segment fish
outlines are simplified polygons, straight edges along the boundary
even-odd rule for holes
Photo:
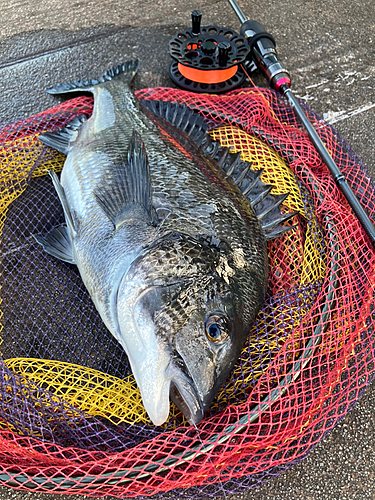
[[[261,171],[252,171],[249,163],[211,139],[205,119],[184,104],[147,100],[138,101],[130,87],[139,67],[139,61],[128,61],[108,70],[102,78],[57,84],[46,90],[52,94],[87,91],[95,96],[92,116],[79,115],[62,129],[41,134],[39,141],[67,155],[60,178],[51,170],[50,175],[63,209],[65,223],[45,235],[36,235],[35,239],[51,256],[76,266],[103,322],[126,352],[148,416],[155,426],[163,425],[169,417],[171,400],[175,403],[190,424],[197,424],[204,416],[239,357],[250,328],[265,298],[268,276],[267,241],[281,235],[291,227],[282,224],[292,216],[280,212],[280,205],[287,195],[272,195],[270,186],[260,180]]]

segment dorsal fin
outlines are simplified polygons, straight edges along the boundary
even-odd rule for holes
[[[297,214],[293,213],[282,214],[280,210],[280,206],[289,193],[281,195],[274,195],[271,193],[273,186],[269,184],[264,183],[260,180],[263,170],[251,170],[251,163],[242,160],[240,153],[228,153],[228,149],[221,146],[206,133],[200,145],[202,151],[205,156],[215,160],[228,176],[231,177],[248,200],[258,217],[262,226],[267,240],[275,239],[291,229],[293,226],[283,226],[283,224]]]
[[[221,146],[218,142],[214,141],[208,133],[208,127],[202,116],[197,113],[184,104],[141,99],[141,104],[155,116],[163,118],[167,123],[188,136],[199,148],[205,157],[215,161],[220,168],[235,182],[241,191],[245,195],[261,222],[267,240],[273,239],[290,230],[292,226],[281,226],[288,220],[296,213],[281,214],[280,205],[287,195],[272,195],[270,192],[273,186],[262,182],[260,178],[262,171],[251,170],[251,164],[242,160],[239,153],[232,153],[226,148]]]
[[[275,195],[271,193],[273,185],[263,183],[260,179],[263,170],[254,171],[242,165],[244,162],[238,162],[231,176],[233,178],[235,174],[238,180],[237,185],[248,200],[253,209],[257,215],[260,221],[267,240],[271,240],[290,230],[293,226],[283,226],[284,223],[296,215],[295,212],[283,214],[280,210],[280,206],[287,197],[289,193],[279,195]],[[236,172],[242,168],[245,175]]]
[[[202,116],[201,116],[184,104],[173,103],[169,102],[142,99],[140,101],[142,105],[156,116],[161,117],[174,127],[185,134],[198,145],[200,144],[209,129]]]

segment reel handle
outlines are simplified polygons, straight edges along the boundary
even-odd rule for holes
[[[191,14],[192,22],[192,33],[194,36],[198,36],[200,34],[200,30],[202,15],[201,11],[197,10],[193,10]]]

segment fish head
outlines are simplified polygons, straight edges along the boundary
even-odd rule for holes
[[[120,285],[117,298],[118,321],[120,330],[119,339],[126,351],[148,415],[155,425],[160,425],[168,419],[170,399],[175,403],[190,423],[194,424],[200,421],[233,367],[241,352],[249,327],[245,312],[247,296],[243,289],[247,271],[245,263],[240,266],[217,245],[208,245],[180,233],[172,233],[156,241],[135,260]]]
[[[237,290],[219,276],[210,275],[193,281],[186,286],[172,306],[175,314],[182,315],[181,306],[191,311],[185,315],[185,323],[170,336],[170,345],[172,360],[169,368],[171,375],[170,398],[178,407],[190,423],[196,424],[203,418],[203,414],[207,410],[231,371],[240,354],[248,332],[241,315],[243,305]]]

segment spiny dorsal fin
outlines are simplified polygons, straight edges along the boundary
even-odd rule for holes
[[[273,186],[262,182],[260,178],[263,171],[261,170],[256,171],[248,169],[245,176],[241,176],[241,171],[237,176],[240,180],[238,186],[247,199],[257,215],[260,221],[267,240],[274,239],[293,228],[290,226],[285,226],[281,225],[297,214],[291,213],[282,214],[280,210],[281,203],[285,200],[289,193],[279,195],[275,195],[271,193]],[[235,170],[241,168],[240,162]],[[244,169],[247,167],[241,167]]]
[[[279,237],[293,227],[281,225],[297,214],[293,213],[282,214],[280,210],[280,205],[288,195],[271,195],[272,185],[263,183],[260,179],[263,170],[251,170],[251,163],[242,160],[239,153],[228,153],[228,149],[221,146],[206,134],[201,144],[201,148],[205,156],[215,160],[228,176],[230,176],[248,200],[258,217],[262,225],[267,241]]]
[[[92,91],[94,86],[116,78],[121,78],[125,83],[129,85],[137,72],[139,67],[139,61],[137,60],[133,61],[131,60],[113,67],[106,71],[103,76],[97,79],[73,81],[58,84],[46,89],[46,92],[53,94],[57,94],[81,91]]]
[[[141,99],[140,101],[142,105],[156,116],[161,117],[174,127],[185,134],[198,145],[199,145],[208,130],[208,125],[204,122],[204,118],[184,104],[173,103],[169,102]]]
[[[288,226],[279,226],[296,214],[281,214],[279,206],[282,202],[278,196],[270,194],[272,186],[259,181],[262,171],[251,170],[251,163],[241,160],[240,153],[232,153],[211,138],[207,132],[208,128],[204,121],[203,117],[183,104],[142,99],[141,104],[155,115],[162,118],[174,127],[189,136],[200,149],[205,157],[215,161],[218,165],[236,184],[249,201],[252,207],[258,216],[262,225],[267,239],[273,239],[292,228]]]
[[[46,132],[40,135],[39,138],[40,141],[48,146],[53,148],[62,153],[66,155],[69,153],[70,147],[70,143],[74,141],[78,134],[78,130],[87,119],[86,115],[82,114],[73,118],[73,120],[65,127],[59,130],[51,132]]]
[[[111,181],[108,185],[97,187],[94,192],[95,197],[98,203],[117,229],[123,221],[127,219],[127,210],[131,204],[135,204],[143,207],[147,217],[151,220],[151,184],[148,159],[145,146],[139,133],[134,130],[129,145],[127,161],[112,164]]]
[[[207,133],[202,142],[201,147],[205,156],[215,160],[228,176],[230,176],[248,200],[258,217],[262,225],[267,241],[278,237],[292,228],[292,226],[283,226],[284,223],[295,215],[295,213],[282,214],[280,210],[280,205],[288,195],[273,195],[271,192],[273,186],[262,182],[260,179],[263,170],[251,170],[251,163],[241,160],[240,153],[228,153],[228,149],[221,147],[218,143],[213,141]]]
[[[204,118],[185,104],[174,103],[167,101],[141,99],[140,104],[155,116],[163,118],[167,123],[179,131],[187,135],[200,149],[204,156],[215,160],[221,167],[225,169],[225,163],[230,162],[227,158],[228,154],[228,149],[223,147],[217,142],[212,140],[208,132],[208,125],[205,123]]]

